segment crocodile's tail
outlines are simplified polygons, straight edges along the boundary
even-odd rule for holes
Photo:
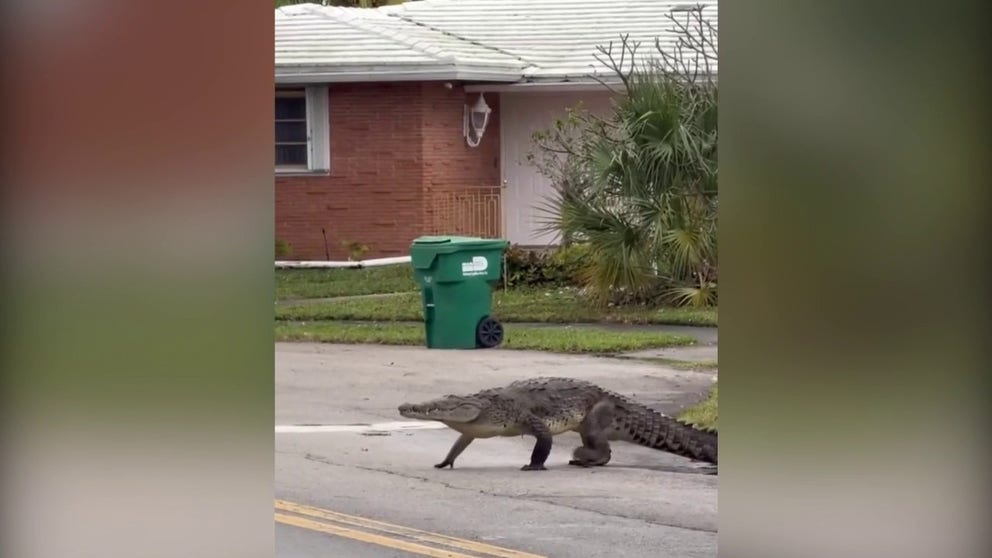
[[[639,404],[616,394],[610,394],[615,407],[613,424],[614,432],[613,438],[664,451],[697,460],[717,464],[718,446],[718,436],[716,432],[698,429]]]

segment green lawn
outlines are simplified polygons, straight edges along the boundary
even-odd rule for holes
[[[633,361],[652,363],[661,365],[679,370],[685,370],[706,371],[718,369],[718,362],[714,360],[712,361],[690,361],[661,357],[652,357],[639,356],[635,357],[621,357]]]
[[[501,347],[509,349],[538,350],[557,352],[605,354],[659,347],[689,345],[695,341],[691,337],[653,331],[617,331],[600,328],[538,327],[508,324]],[[294,322],[285,321],[276,323],[275,336],[277,341],[304,341],[338,343],[355,343],[401,345],[424,345],[424,329],[422,325],[389,323],[351,324],[329,321],[305,322]]]
[[[319,298],[416,291],[417,287],[414,281],[412,271],[409,265],[391,265],[357,269],[275,269],[276,289],[276,299],[283,300]]]
[[[718,430],[718,386],[714,385],[708,398],[680,414],[679,419],[698,428]]]
[[[620,308],[598,308],[583,300],[574,289],[516,289],[508,291],[499,289],[494,292],[493,314],[503,322],[589,323],[597,322],[673,324],[711,326],[717,325],[717,309],[626,307]],[[312,303],[291,304],[276,308],[276,320],[359,320],[382,321],[422,321],[421,301],[419,292],[400,295],[373,299],[358,299]]]

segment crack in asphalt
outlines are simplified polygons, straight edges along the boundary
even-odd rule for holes
[[[662,526],[698,532],[716,533],[718,529],[705,528],[653,521],[642,518],[619,514],[603,512],[598,510],[569,505],[559,502],[544,499],[548,495],[542,495],[536,498],[534,494],[526,493],[515,495],[503,494],[482,489],[476,489],[457,486],[434,478],[403,473],[387,469],[351,464],[336,463],[325,457],[306,452],[302,457],[306,460],[342,468],[350,468],[396,476],[407,479],[418,480],[439,485],[449,489],[480,493],[489,496],[514,500],[524,499],[530,502],[541,503],[573,510],[593,513],[604,517],[617,518],[642,522],[655,526]],[[600,496],[601,499],[619,499],[619,497],[606,497]],[[576,497],[563,495],[559,497]]]

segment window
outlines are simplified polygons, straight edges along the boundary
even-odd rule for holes
[[[305,90],[286,91],[277,91],[275,102],[275,162],[277,167],[293,167],[306,169],[308,161],[308,142],[306,104]]]
[[[326,86],[311,86],[291,89],[277,89],[275,93],[275,166],[277,172],[326,172],[329,168],[329,134],[328,91]]]

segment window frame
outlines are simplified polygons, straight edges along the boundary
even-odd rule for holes
[[[275,165],[275,171],[277,175],[300,174],[326,174],[330,172],[328,87],[324,85],[308,85],[302,87],[298,86],[292,87],[284,86],[275,88],[275,98],[284,97],[301,97],[305,98],[306,118],[307,161],[305,165]]]
[[[301,164],[276,164],[277,171],[289,172],[310,171],[310,138],[309,121],[307,107],[307,98],[305,88],[295,88],[293,89],[277,89],[275,93],[275,99],[285,98],[302,99],[304,107],[304,114],[302,119],[283,119],[275,118],[275,123],[284,122],[304,122],[305,136],[302,144],[306,146],[304,153],[306,160]],[[300,145],[300,142],[279,142],[277,138],[274,145]]]

